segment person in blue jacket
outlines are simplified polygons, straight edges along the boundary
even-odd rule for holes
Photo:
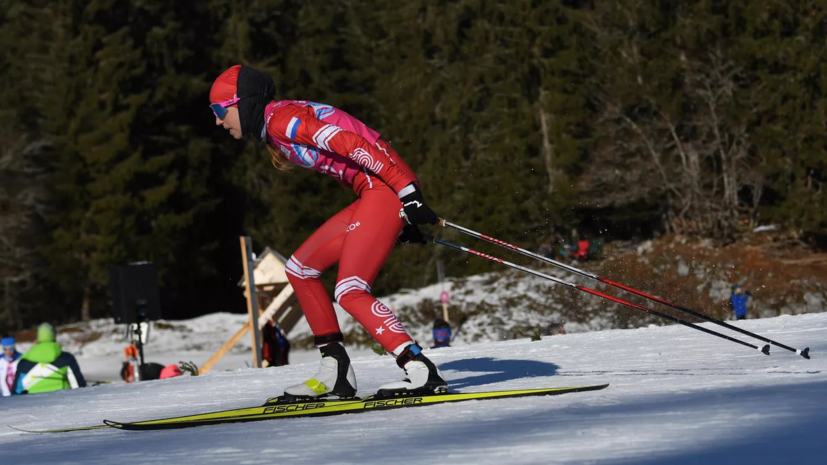
[[[450,347],[452,333],[450,324],[442,319],[438,318],[434,321],[433,328],[434,345],[430,348]]]
[[[749,292],[745,292],[743,288],[739,283],[733,286],[730,298],[730,305],[734,313],[736,320],[743,320],[747,318],[747,302],[750,296]]]

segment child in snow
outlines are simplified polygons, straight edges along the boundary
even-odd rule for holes
[[[737,284],[733,286],[730,298],[730,305],[737,320],[743,320],[747,318],[747,301],[750,296],[749,292],[744,291],[741,285]]]
[[[16,341],[14,337],[3,337],[0,342],[0,346],[2,346],[3,354],[0,358],[0,394],[5,397],[11,395],[17,364],[21,355],[16,349]]]
[[[417,224],[436,224],[439,218],[426,204],[416,176],[395,151],[372,129],[352,116],[332,106],[313,102],[289,100],[274,101],[275,85],[269,76],[246,66],[236,65],[223,72],[212,85],[210,99],[216,125],[228,130],[235,139],[251,135],[267,145],[274,167],[285,169],[292,164],[333,177],[357,195],[355,202],[328,220],[293,253],[287,266],[288,277],[303,309],[322,356],[320,372],[304,383],[285,389],[287,398],[308,398],[329,395],[353,397],[357,389],[356,378],[343,344],[343,339],[333,306],[319,279],[322,272],[338,262],[339,268],[334,297],[387,351],[394,354],[398,365],[407,375],[405,380],[380,386],[380,394],[392,395],[413,392],[445,392],[448,385],[437,368],[421,351],[421,347],[412,340],[390,309],[371,295],[371,286],[395,243],[425,243]]]

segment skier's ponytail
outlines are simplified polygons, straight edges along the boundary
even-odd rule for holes
[[[291,166],[290,162],[284,153],[280,150],[272,145],[268,143],[266,145],[267,149],[270,154],[272,163],[275,168],[281,171],[285,171],[289,170]]]

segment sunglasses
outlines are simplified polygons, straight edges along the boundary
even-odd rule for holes
[[[3,349],[5,351],[13,351],[15,350],[15,346],[4,346]]]
[[[223,102],[212,104],[210,106],[215,116],[220,120],[224,119],[228,111],[226,108],[235,104],[239,102],[242,99],[235,96],[230,100]]]

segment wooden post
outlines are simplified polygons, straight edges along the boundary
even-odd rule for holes
[[[295,304],[297,299],[292,290],[292,287],[288,284],[275,299],[274,311],[269,314],[265,312],[259,317],[258,322],[259,331],[266,323],[270,319],[277,321],[287,309],[291,307],[295,309],[286,320],[289,324],[289,329],[282,331],[285,335],[289,332],[302,315],[301,309]],[[223,357],[250,329],[250,321],[246,321],[239,331],[232,336],[199,370],[199,374],[205,374],[213,367],[215,363]]]
[[[250,326],[252,337],[253,368],[261,368],[261,332],[257,324],[259,316],[258,302],[254,277],[254,264],[252,246],[252,242],[249,237],[243,236],[240,239],[244,276],[246,287],[246,295]]]
[[[198,373],[203,374],[207,373],[219,359],[220,359],[243,337],[250,328],[250,323],[248,320],[237,333],[228,341],[203,365],[199,369]]]
[[[440,299],[442,303],[443,317],[443,321],[449,322],[448,302],[447,295],[447,291],[445,291],[443,286],[443,290],[440,296]],[[441,260],[437,260],[437,268],[438,282],[442,284],[445,280],[444,264]]]

